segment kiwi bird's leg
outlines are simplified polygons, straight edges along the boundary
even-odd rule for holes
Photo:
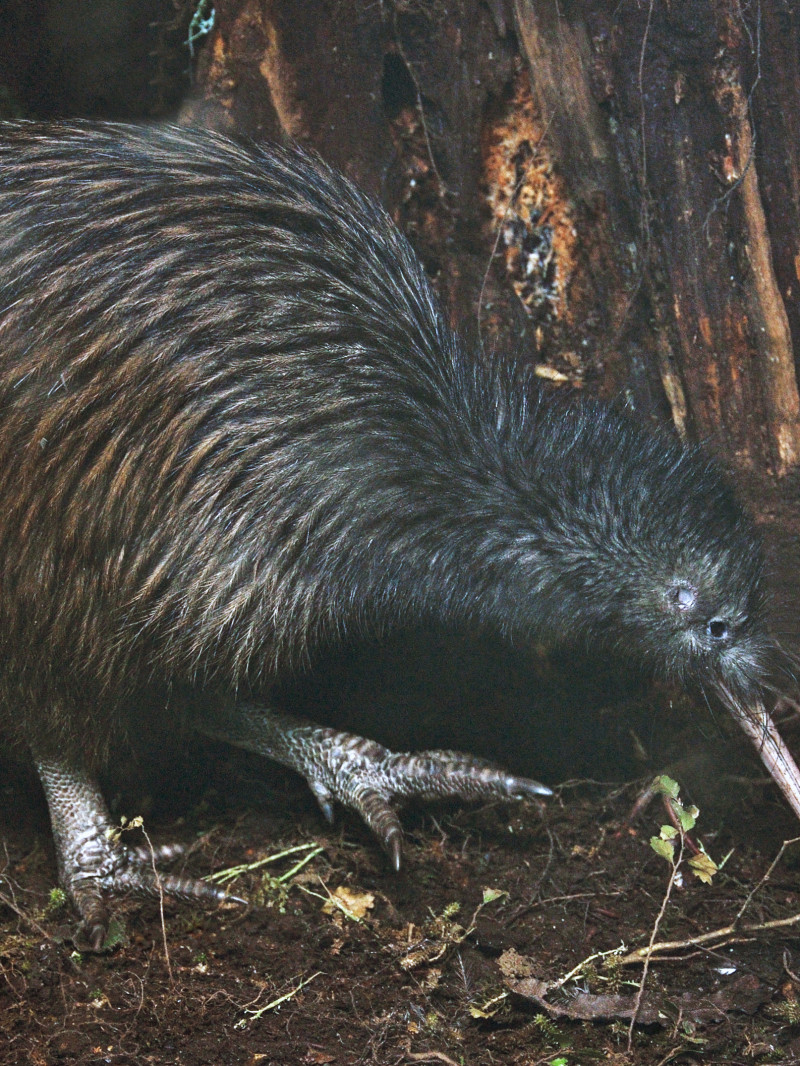
[[[227,898],[224,892],[199,881],[167,875],[157,875],[153,869],[153,860],[148,849],[129,848],[113,840],[114,827],[102,795],[95,781],[79,759],[33,750],[34,759],[48,802],[57,856],[60,881],[82,919],[82,934],[91,950],[100,951],[107,934],[110,914],[105,898],[106,894],[131,893],[157,895],[162,891],[170,895],[193,900],[216,901]],[[156,857],[169,857],[179,853],[178,847],[158,850]]]
[[[538,782],[509,774],[483,760],[450,750],[432,750],[413,753],[394,753],[379,744],[356,735],[327,728],[255,704],[227,702],[205,706],[194,724],[202,733],[271,758],[296,770],[306,779],[326,818],[332,821],[334,800],[357,812],[380,841],[396,870],[400,868],[402,828],[393,805],[409,798],[510,799],[552,794],[550,789]]]

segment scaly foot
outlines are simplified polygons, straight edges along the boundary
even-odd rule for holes
[[[152,857],[148,848],[129,847],[117,841],[118,831],[113,825],[100,791],[85,768],[65,759],[36,757],[36,765],[48,800],[58,861],[60,881],[82,919],[81,934],[91,950],[100,951],[107,936],[110,917],[106,897],[119,894],[168,895],[193,901],[212,902],[235,898],[199,880],[159,874],[153,869],[155,860],[174,858],[181,849],[169,846],[156,849]]]

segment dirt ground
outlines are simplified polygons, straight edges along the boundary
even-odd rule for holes
[[[575,1066],[591,1063],[788,1063],[800,1061],[800,845],[788,847],[774,866],[782,841],[798,835],[798,826],[748,749],[723,719],[674,692],[621,679],[610,666],[446,642],[419,634],[389,648],[371,649],[327,665],[324,675],[297,687],[294,698],[320,719],[323,707],[336,706],[336,719],[397,747],[452,745],[478,752],[558,786],[550,802],[468,808],[441,804],[407,810],[403,872],[393,875],[381,850],[356,820],[341,813],[332,829],[323,822],[304,783],[287,771],[220,745],[191,740],[124,753],[105,784],[115,814],[142,815],[152,844],[181,841],[188,851],[172,868],[198,875],[251,864],[229,884],[251,903],[206,910],[164,900],[120,902],[121,942],[105,955],[80,954],[70,941],[75,915],[51,895],[56,875],[46,809],[32,772],[15,764],[0,766],[0,1066],[109,1063],[262,1066],[434,1063]],[[682,801],[700,809],[692,836],[721,867],[706,884],[693,874],[689,841],[679,863],[666,861],[650,845],[668,819],[660,798],[627,821],[642,786],[664,770],[680,783]],[[781,534],[770,533],[771,556],[779,559],[784,621],[790,620],[799,526],[781,516]],[[793,750],[800,751],[800,724],[789,706],[780,725]],[[653,941],[643,993],[643,953]]]

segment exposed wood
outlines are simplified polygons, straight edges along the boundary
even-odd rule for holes
[[[381,102],[386,29],[378,5],[347,4],[347,17],[342,16],[341,5],[308,4],[298,0],[231,0],[216,5],[217,21],[199,76],[202,91],[184,107],[184,119],[235,129],[259,139],[290,138],[312,146],[373,194],[381,195],[384,176],[394,149]]]
[[[751,268],[744,281],[767,414],[765,429],[769,435],[778,473],[786,473],[800,462],[800,403],[792,342],[787,313],[778,286],[772,260],[772,249],[759,188],[748,104],[739,79],[734,76],[718,91],[719,103],[728,110],[734,130],[730,135],[732,177],[740,183],[745,229],[745,252]]]
[[[682,378],[671,344],[661,299],[653,284],[653,275],[642,261],[649,239],[646,220],[634,209],[638,199],[631,188],[637,184],[637,164],[620,153],[607,115],[600,105],[609,102],[615,93],[615,77],[611,65],[611,38],[596,37],[592,48],[587,25],[576,5],[554,5],[531,0],[514,0],[516,21],[529,75],[546,121],[548,136],[572,196],[584,209],[581,241],[595,284],[595,299],[613,310],[608,325],[610,335],[625,342],[643,319],[652,316],[657,324],[654,332],[648,329],[648,355],[659,374],[676,429],[682,437],[689,434],[689,412]],[[624,352],[617,356],[613,385],[620,386],[621,371],[630,375]],[[645,307],[641,296],[649,297]]]
[[[676,429],[714,442],[720,452],[743,467],[785,474],[800,462],[799,403],[791,321],[775,268],[772,232],[760,190],[763,161],[752,135],[751,99],[768,97],[770,86],[762,75],[761,5],[747,14],[737,4],[698,5],[685,2],[623,6],[612,13],[593,2],[564,2],[556,6],[533,0],[516,0],[517,17],[534,84],[550,115],[551,134],[573,195],[585,195],[598,185],[616,192],[607,199],[619,235],[627,224],[624,201],[636,209],[635,242],[642,289],[648,299],[656,335],[655,356]],[[769,39],[784,98],[799,84],[797,35],[781,43],[774,32]],[[797,152],[784,148],[791,157],[793,232],[797,247]],[[780,18],[780,4],[769,4],[770,27]],[[782,209],[786,195],[773,197],[772,210]],[[586,87],[594,79],[594,97],[589,100]]]
[[[608,127],[592,91],[590,78],[593,62],[584,20],[570,18],[562,6],[529,0],[514,0],[516,22],[532,80],[557,156],[565,170],[573,179],[573,194],[589,201],[597,192],[606,193],[611,183],[609,171],[614,169],[614,153],[609,144]]]

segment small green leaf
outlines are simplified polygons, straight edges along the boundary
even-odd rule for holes
[[[483,891],[482,901],[484,905],[495,901],[503,896],[508,896],[508,891],[486,887]]]
[[[695,805],[685,808],[676,802],[673,806],[684,833],[692,830],[695,826],[699,811]]]
[[[49,915],[53,915],[66,906],[68,901],[65,891],[59,887],[55,887],[50,890],[46,910]]]
[[[677,799],[679,792],[679,786],[677,782],[672,779],[667,775],[661,775],[655,779],[653,786],[655,791],[672,799]]]
[[[104,952],[110,952],[119,946],[128,946],[129,940],[125,924],[122,920],[116,917],[112,917],[109,922],[107,934],[101,949]]]
[[[662,826],[660,830],[660,839],[667,841],[671,841],[677,838],[680,832],[673,826],[668,824]]]
[[[656,853],[670,863],[674,863],[674,843],[654,836],[650,840],[650,845]]]

